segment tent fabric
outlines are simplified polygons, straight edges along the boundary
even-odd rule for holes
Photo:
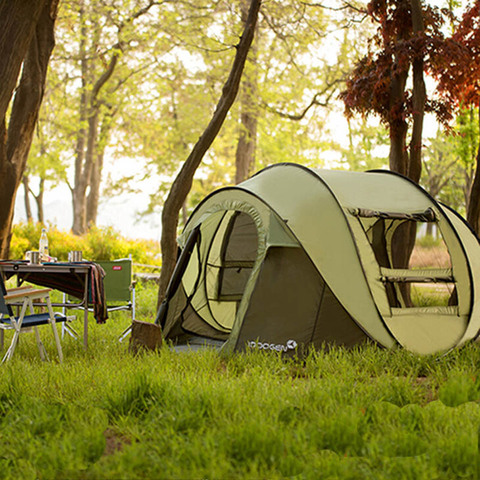
[[[188,343],[189,339],[203,338],[223,342],[222,349],[227,352],[252,348],[278,351],[289,355],[332,344],[349,346],[370,340],[388,348],[401,346],[421,354],[446,351],[476,337],[480,328],[480,315],[475,300],[480,294],[480,243],[458,214],[438,203],[419,187],[406,178],[388,171],[352,172],[311,169],[295,164],[276,164],[263,170],[239,185],[218,190],[204,199],[191,215],[179,240],[182,254],[158,322],[163,327],[165,338],[176,344]],[[402,262],[396,252],[399,242],[423,229],[428,224],[433,224],[445,247],[445,257],[439,265],[418,268]],[[422,304],[437,288],[441,294],[436,302]],[[194,231],[198,232],[191,246],[191,236]]]

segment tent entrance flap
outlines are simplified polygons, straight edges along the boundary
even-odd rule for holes
[[[183,267],[175,277],[182,288],[177,288],[178,307],[168,314],[167,324],[179,323],[181,330],[186,334],[225,340],[231,331],[236,315],[238,306],[251,273],[258,251],[258,234],[256,225],[251,216],[243,212],[232,210],[220,210],[210,215],[197,227],[199,231],[193,246],[187,240],[185,248],[190,247]]]

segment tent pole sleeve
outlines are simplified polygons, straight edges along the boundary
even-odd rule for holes
[[[178,260],[166,291],[165,297],[157,313],[155,324],[159,325],[163,328],[168,312],[168,303],[171,299],[177,290],[194,248],[200,233],[200,224],[189,234],[184,248]]]

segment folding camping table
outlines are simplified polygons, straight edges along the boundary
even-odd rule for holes
[[[0,262],[0,272],[6,280],[16,275],[18,286],[25,282],[51,288],[72,295],[80,300],[76,303],[52,303],[53,307],[76,308],[83,308],[84,312],[83,342],[86,349],[88,346],[88,315],[89,293],[92,287],[91,277],[92,271],[96,266],[93,262],[32,264],[25,261],[8,260]],[[95,299],[99,303],[104,302],[104,298]]]

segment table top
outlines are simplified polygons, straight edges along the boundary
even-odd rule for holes
[[[5,260],[0,262],[0,271],[7,279],[16,276],[20,284],[26,282],[60,291],[82,300],[86,308],[89,304],[93,305],[95,317],[98,323],[104,323],[108,317],[103,282],[104,271],[99,265],[93,262],[48,262],[37,264],[33,264],[23,260]]]
[[[0,270],[6,273],[19,273],[26,272],[39,273],[43,272],[56,273],[87,273],[94,263],[90,262],[49,262],[37,264],[33,264],[26,261],[8,260],[4,261],[0,261]]]

